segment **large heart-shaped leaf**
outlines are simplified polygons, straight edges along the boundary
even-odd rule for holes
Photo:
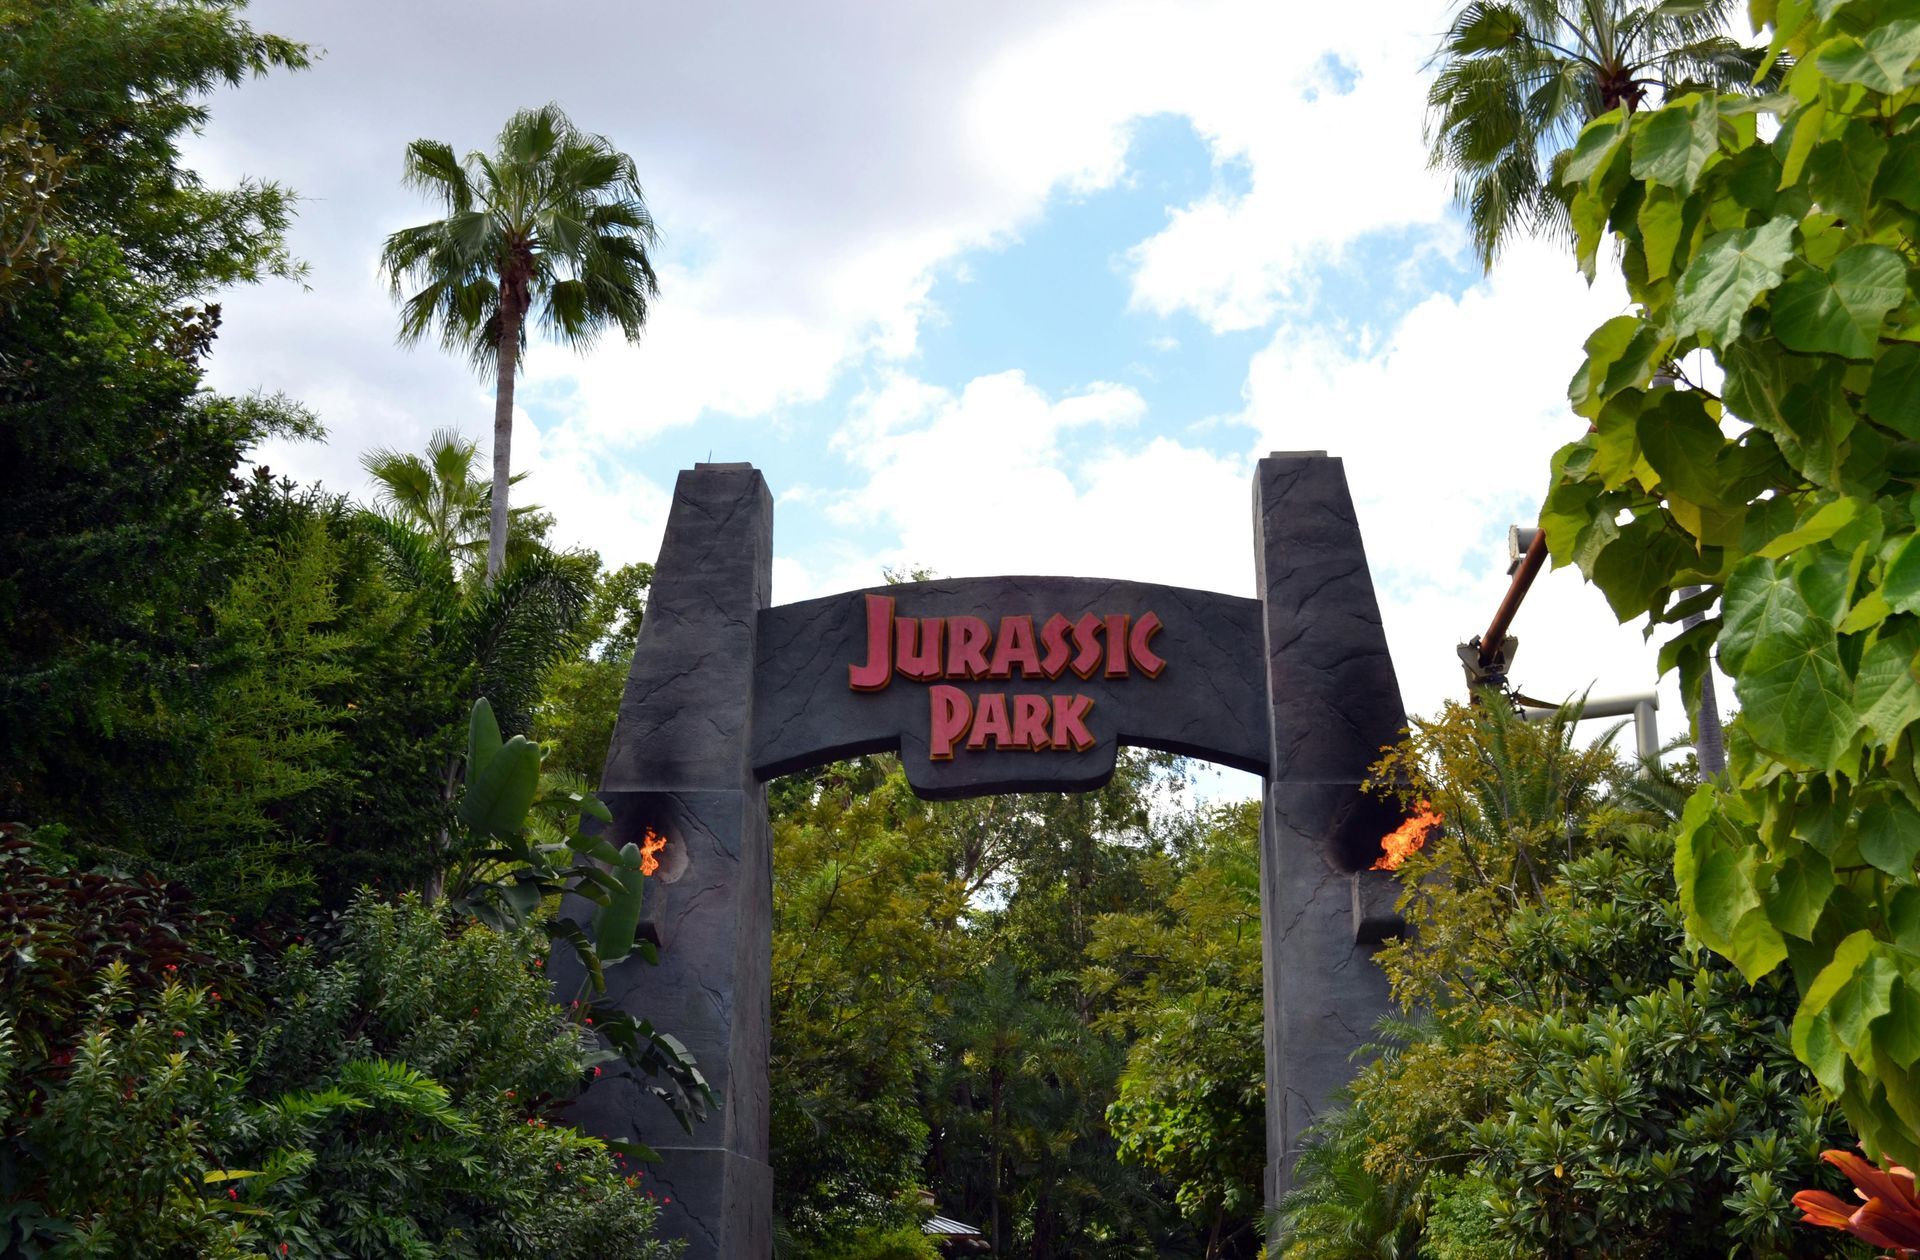
[[[1887,144],[1878,130],[1863,119],[1854,119],[1842,135],[1818,144],[1810,156],[1806,168],[1809,190],[1823,209],[1853,223],[1864,222],[1880,166],[1887,153]]]
[[[1690,192],[1706,162],[1718,148],[1719,111],[1714,99],[1690,92],[1661,107],[1634,128],[1631,145],[1631,174],[1640,179]]]
[[[1846,34],[1821,44],[1814,57],[1818,71],[1839,83],[1856,83],[1881,93],[1894,93],[1911,84],[1914,62],[1920,58],[1920,20],[1891,22],[1873,29],[1861,40]]]
[[[1703,335],[1724,346],[1738,336],[1742,317],[1760,296],[1780,284],[1784,267],[1792,256],[1793,220],[1783,214],[1758,227],[1719,233],[1708,239],[1686,269],[1675,291],[1674,318],[1678,333]]]
[[[1920,346],[1904,342],[1884,350],[1875,362],[1864,402],[1865,411],[1874,420],[1912,439],[1920,439]]]
[[[1810,267],[1792,275],[1775,291],[1771,304],[1774,333],[1787,348],[1807,353],[1830,353],[1853,359],[1869,359],[1885,316],[1906,298],[1906,268],[1899,255],[1885,246],[1865,244],[1851,247],[1840,254],[1828,271]]]

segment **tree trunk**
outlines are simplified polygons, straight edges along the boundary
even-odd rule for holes
[[[503,284],[499,340],[497,348],[497,380],[492,452],[493,463],[490,528],[486,573],[487,585],[492,586],[504,568],[509,524],[509,500],[511,469],[511,444],[518,345],[522,313],[512,299],[510,284]]]

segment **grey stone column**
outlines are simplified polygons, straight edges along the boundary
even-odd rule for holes
[[[1397,740],[1404,715],[1342,462],[1319,452],[1274,454],[1258,463],[1254,499],[1257,593],[1263,605],[1272,745],[1261,832],[1261,864],[1268,1140],[1267,1194],[1270,1204],[1286,1191],[1303,1132],[1354,1073],[1353,1052],[1370,1039],[1375,1022],[1391,1006],[1384,976],[1371,961],[1372,946],[1359,944],[1355,874],[1375,861],[1381,837],[1399,823],[1398,811],[1358,790],[1381,747]]]
[[[685,1042],[713,1087],[720,1109],[688,1137],[640,1082],[618,1075],[604,1078],[575,1104],[573,1121],[601,1136],[646,1142],[663,1157],[646,1175],[656,1193],[673,1201],[663,1214],[663,1235],[686,1241],[685,1260],[763,1260],[771,1254],[772,1177],[769,1161],[768,1082],[771,931],[771,856],[764,787],[754,779],[749,755],[758,615],[770,602],[773,503],[762,475],[748,464],[701,464],[680,476],[599,793],[615,817],[608,837],[617,846],[653,829],[668,841],[646,892],[644,921],[660,942],[659,967],[633,956],[607,969],[608,999]],[[565,950],[553,962],[557,980],[565,981]]]

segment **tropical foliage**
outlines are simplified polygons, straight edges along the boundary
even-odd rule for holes
[[[1690,947],[1675,899],[1671,810],[1685,795],[1680,786],[1630,778],[1603,747],[1576,746],[1568,712],[1547,723],[1525,723],[1494,695],[1415,726],[1411,740],[1381,765],[1385,783],[1436,806],[1447,825],[1396,871],[1410,932],[1379,955],[1406,1015],[1378,1060],[1359,1073],[1347,1111],[1324,1126],[1318,1150],[1302,1160],[1283,1217],[1286,1257],[1429,1255],[1465,1260],[1496,1256],[1615,1257],[1811,1256],[1836,1254],[1834,1240],[1800,1228],[1791,1194],[1820,1176],[1819,1152],[1845,1132],[1811,1074],[1794,1063],[1787,1037],[1795,993],[1778,975],[1751,985],[1726,962]]]
[[[1919,926],[1920,789],[1911,762],[1920,691],[1914,575],[1920,568],[1911,502],[1916,421],[1908,375],[1920,358],[1911,242],[1920,223],[1920,193],[1909,185],[1920,37],[1896,5],[1754,5],[1755,19],[1774,23],[1770,56],[1794,61],[1781,94],[1755,99],[1691,91],[1643,114],[1610,113],[1588,126],[1566,167],[1582,264],[1591,272],[1603,237],[1617,241],[1635,310],[1596,329],[1569,393],[1593,430],[1555,455],[1553,488],[1541,518],[1557,564],[1576,563],[1605,593],[1619,617],[1659,627],[1718,605],[1718,612],[1666,643],[1661,660],[1696,697],[1711,657],[1732,677],[1742,713],[1728,729],[1729,773],[1692,799],[1677,838],[1678,891],[1691,934],[1759,983],[1785,961],[1802,998],[1793,1021],[1793,1050],[1840,1102],[1868,1148],[1910,1162],[1920,1155]]]

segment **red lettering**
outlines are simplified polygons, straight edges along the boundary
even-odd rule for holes
[[[1040,665],[1031,615],[1002,617],[995,644],[990,676],[996,678],[1010,678],[1016,664],[1023,678],[1039,677]]]
[[[973,717],[972,706],[966,694],[956,687],[938,684],[929,688],[931,711],[929,745],[929,758],[935,760],[952,759],[955,744],[966,734]]]
[[[892,597],[868,594],[865,598],[867,658],[865,665],[849,665],[850,688],[861,691],[877,691],[885,688],[891,680],[892,666],[891,642],[894,601]]]
[[[1046,652],[1040,663],[1040,672],[1050,679],[1057,678],[1066,667],[1073,652],[1068,638],[1074,625],[1063,614],[1055,613],[1042,627],[1041,638]]]
[[[1133,624],[1128,640],[1128,653],[1134,666],[1149,678],[1157,678],[1165,666],[1165,660],[1150,649],[1149,645],[1152,638],[1162,627],[1162,622],[1154,612],[1149,611]]]
[[[1044,750],[1050,746],[1048,727],[1050,704],[1047,696],[1031,694],[1016,694],[1013,699],[1012,730],[1011,743],[1013,747],[1035,750]]]
[[[967,743],[968,749],[984,749],[990,736],[996,748],[1006,748],[1011,745],[1012,737],[1006,695],[997,692],[980,695],[976,706],[974,719]]]
[[[1073,629],[1078,645],[1078,651],[1072,662],[1073,671],[1083,679],[1091,678],[1098,669],[1101,661],[1102,650],[1098,635],[1103,623],[1096,614],[1086,613],[1074,624]]]
[[[930,681],[942,675],[942,643],[944,635],[944,618],[899,618],[895,624],[896,666],[901,675],[917,681]]]
[[[1126,678],[1128,672],[1127,663],[1127,629],[1130,618],[1125,613],[1105,617],[1106,663],[1105,674],[1108,679]]]
[[[1093,747],[1095,742],[1084,722],[1093,707],[1093,698],[1077,694],[1071,697],[1059,695],[1052,696],[1053,726],[1051,740],[1053,747],[1083,752]]]
[[[985,652],[991,641],[991,633],[985,621],[974,616],[961,616],[948,619],[949,635],[945,676],[949,678],[981,678],[990,675]]]

